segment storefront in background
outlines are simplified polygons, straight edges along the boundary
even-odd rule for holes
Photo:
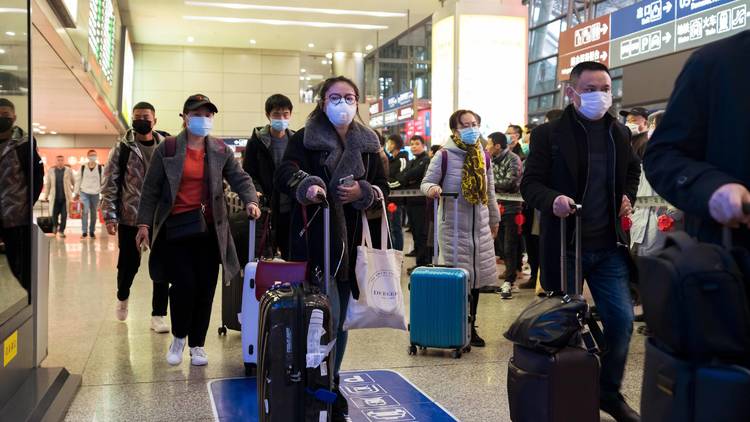
[[[406,140],[415,135],[423,136],[426,141],[430,142],[430,101],[425,99],[415,101],[413,91],[407,91],[375,102],[370,105],[370,125],[373,129],[377,130],[385,137],[392,134],[400,134]]]

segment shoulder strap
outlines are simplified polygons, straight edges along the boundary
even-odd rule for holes
[[[489,153],[487,152],[489,151],[484,150],[485,166],[486,169],[490,168],[491,162],[491,158]]]
[[[165,142],[165,157],[174,157],[176,153],[176,149],[177,147],[176,142],[176,138],[174,137],[167,137],[164,142]]]
[[[97,166],[98,168],[99,174],[100,180],[101,178],[103,169],[103,165],[99,164]]]
[[[81,176],[83,176],[85,168],[85,165],[82,165],[80,170]]]
[[[441,155],[441,176],[439,184],[442,188],[443,182],[444,180],[446,175],[448,162],[448,153],[446,149],[442,147],[439,151]]]

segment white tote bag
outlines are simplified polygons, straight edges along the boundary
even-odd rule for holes
[[[385,204],[382,193],[376,188],[383,210],[381,221],[381,249],[373,249],[369,226],[365,211],[361,213],[363,230],[362,243],[357,249],[356,276],[360,293],[358,301],[350,296],[346,318],[344,324],[344,330],[370,328],[391,328],[403,330],[407,330],[405,315],[404,297],[400,282],[403,257],[403,252],[393,249],[388,249],[389,229]]]

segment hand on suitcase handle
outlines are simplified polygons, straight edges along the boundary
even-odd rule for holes
[[[560,195],[556,197],[553,203],[553,211],[554,215],[560,218],[566,218],[571,215],[574,214],[579,207],[578,207],[573,199],[564,195]]]
[[[711,195],[708,206],[711,217],[718,222],[729,227],[736,228],[741,224],[750,226],[750,193],[746,187],[738,183],[729,183],[720,187]]]

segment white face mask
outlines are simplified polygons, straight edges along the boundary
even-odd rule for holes
[[[599,120],[604,116],[612,104],[612,98],[611,93],[602,91],[588,92],[580,94],[573,90],[580,98],[580,107],[578,107],[578,111],[585,117],[590,120]]]
[[[96,162],[97,158],[97,156],[95,155],[92,155],[88,156],[88,158],[89,162],[93,163]]]
[[[633,136],[634,135],[638,135],[640,132],[638,124],[629,122],[625,124],[630,130]]]
[[[342,127],[350,125],[356,113],[356,104],[351,105],[347,104],[343,99],[337,104],[333,104],[332,100],[327,102],[325,112],[331,123],[336,127]]]

